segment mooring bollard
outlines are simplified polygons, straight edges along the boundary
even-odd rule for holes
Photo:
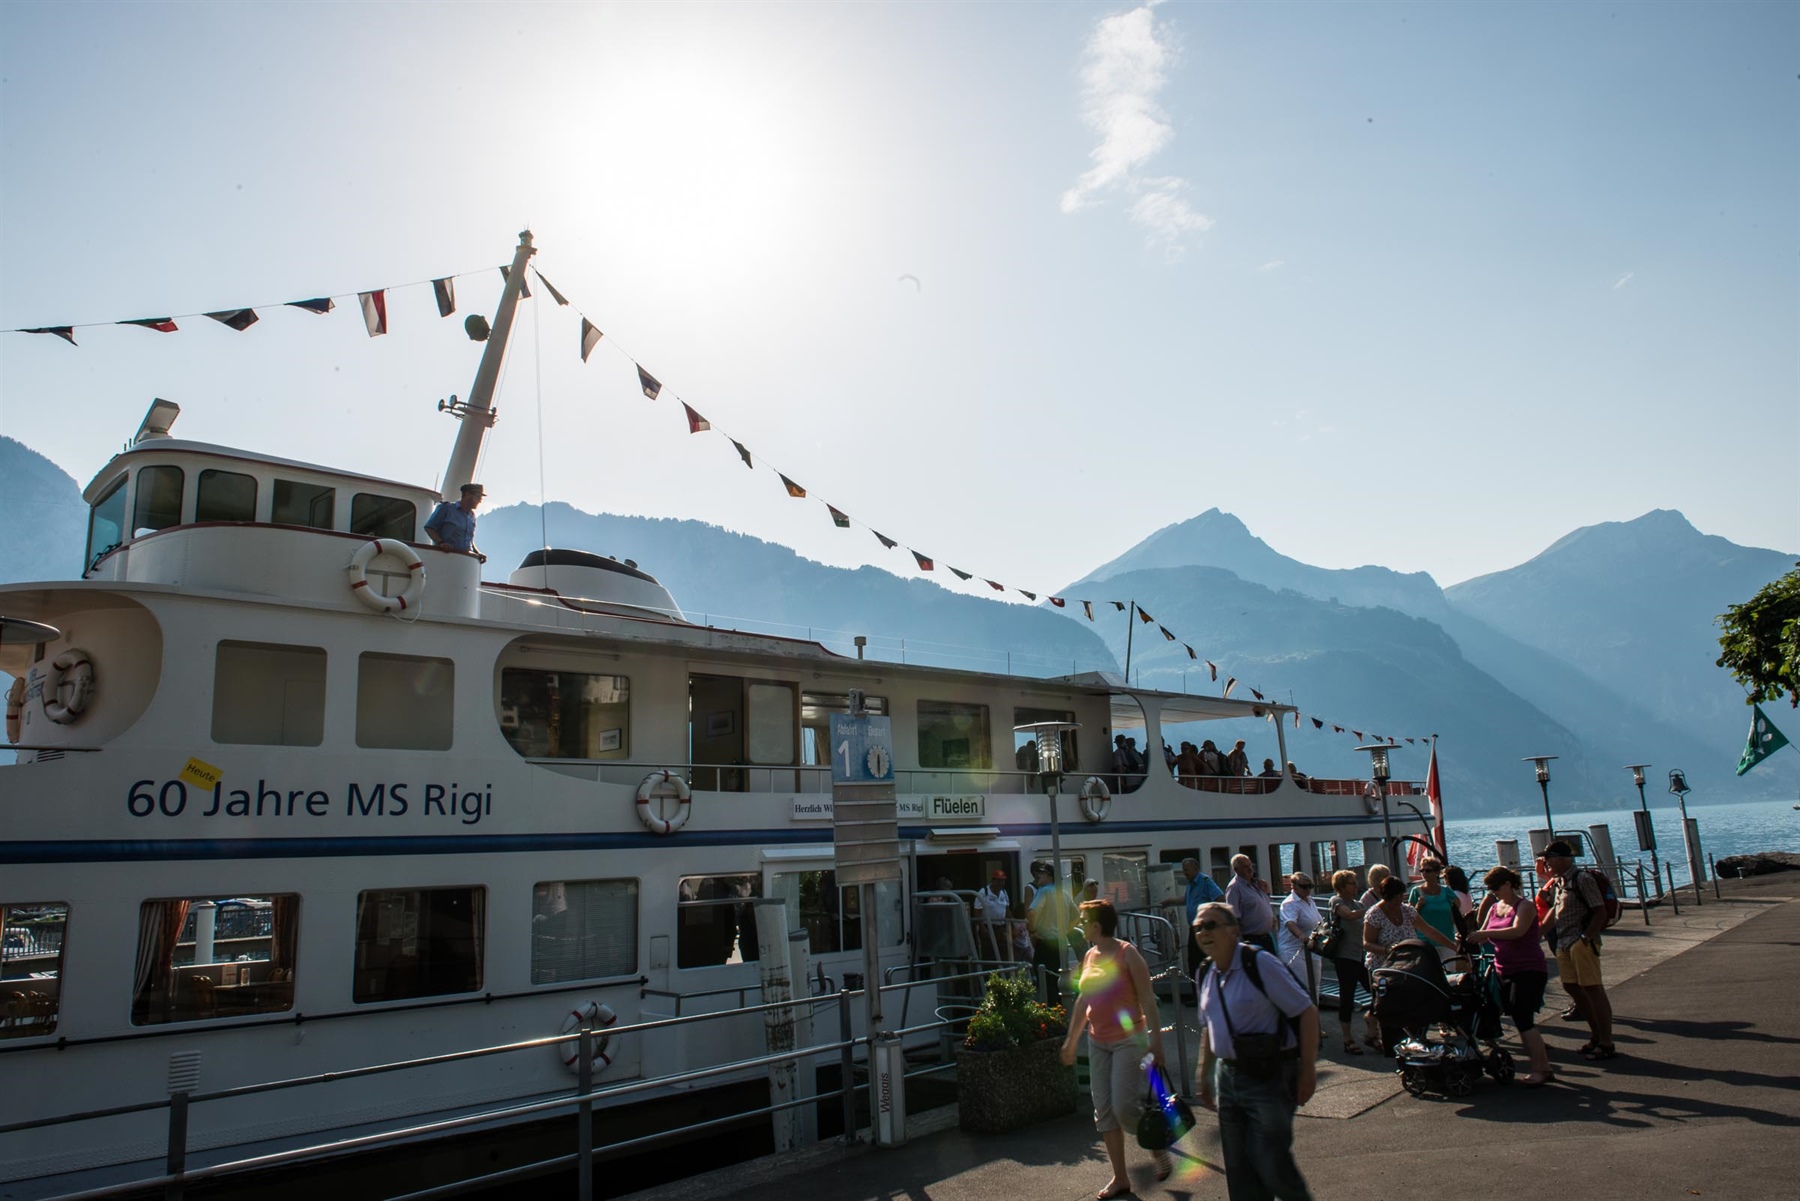
[[[1641,911],[1643,916],[1644,922],[1647,927],[1651,925],[1651,921],[1649,909],[1649,898],[1645,888],[1644,872],[1640,862],[1636,868],[1636,879]]]
[[[1710,852],[1707,857],[1709,873],[1711,874],[1715,895],[1715,899],[1723,900],[1720,890],[1719,877],[1713,855]]]

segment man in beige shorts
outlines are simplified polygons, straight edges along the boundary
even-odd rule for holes
[[[1601,935],[1608,923],[1603,891],[1591,873],[1576,869],[1572,845],[1561,839],[1548,843],[1543,856],[1554,879],[1554,896],[1551,917],[1560,982],[1591,1029],[1591,1039],[1579,1052],[1590,1061],[1610,1059],[1617,1055],[1612,1036],[1612,1010],[1604,986],[1600,963]]]

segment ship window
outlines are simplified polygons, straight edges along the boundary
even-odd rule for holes
[[[627,759],[630,751],[630,679],[624,676],[507,667],[502,673],[500,721],[502,732],[517,753],[528,758]]]
[[[254,522],[258,484],[255,478],[247,474],[211,469],[199,472],[194,521],[239,522]]]
[[[0,1039],[31,1037],[55,1032],[59,1015],[63,949],[68,910],[67,904],[53,903],[0,904]]]
[[[322,648],[229,641],[220,641],[216,653],[211,736],[216,743],[267,745],[317,746],[323,742],[326,654]]]
[[[480,887],[366,891],[359,895],[353,999],[358,1004],[476,991],[482,987],[485,889]]]
[[[271,523],[326,529],[332,528],[334,520],[334,489],[323,485],[275,479],[272,488],[272,502],[270,519]]]
[[[796,747],[795,714],[795,686],[788,683],[746,682],[745,693],[747,710],[746,729],[747,762],[754,764],[791,764],[795,762]]]
[[[141,904],[131,1020],[136,1026],[286,1011],[293,1007],[299,897],[295,894],[150,900]]]
[[[184,477],[182,468],[171,466],[152,466],[141,469],[137,474],[136,501],[132,526],[134,538],[177,524],[180,520]]]
[[[452,746],[454,669],[453,660],[366,652],[359,659],[356,729],[356,744],[363,748],[447,750]]]
[[[375,494],[360,493],[353,495],[350,532],[374,538],[388,538],[411,542],[415,538],[416,508],[411,501]]]
[[[987,706],[952,702],[922,700],[917,703],[919,766],[926,768],[990,768],[992,764],[991,741]]]
[[[678,887],[678,918],[677,967],[692,968],[757,961],[759,955],[753,908],[747,899],[761,896],[759,876],[752,874],[681,877]]]
[[[1104,851],[1102,855],[1102,872],[1104,877],[1101,898],[1110,901],[1118,911],[1146,909],[1148,905],[1148,856],[1146,852]]]
[[[771,895],[785,900],[790,925],[796,923],[808,932],[810,948],[813,954],[858,950],[862,948],[861,891],[855,886],[838,886],[833,870],[814,870],[771,874]],[[890,881],[875,884],[879,943],[885,947],[902,944],[900,885]]]
[[[125,514],[126,495],[125,488],[126,478],[122,476],[100,497],[91,510],[85,563],[89,569],[100,556],[121,543]]]
[[[828,764],[829,731],[830,715],[835,714],[850,714],[849,695],[803,692],[801,696],[801,764],[819,766]],[[873,696],[865,696],[865,710],[870,714],[881,715],[889,713],[886,698]]]
[[[637,972],[638,886],[636,879],[541,882],[534,887],[532,939],[532,984],[545,984],[631,975]]]

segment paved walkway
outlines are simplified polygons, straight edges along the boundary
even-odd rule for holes
[[[1296,1152],[1318,1201],[1531,1195],[1579,1198],[1782,1198],[1800,1201],[1794,1158],[1800,1117],[1800,872],[1726,883],[1725,901],[1654,910],[1648,933],[1633,910],[1608,937],[1605,960],[1621,1058],[1590,1065],[1575,1055],[1587,1028],[1556,1020],[1563,1001],[1554,986],[1543,1025],[1561,1081],[1540,1091],[1482,1081],[1471,1096],[1455,1101],[1405,1096],[1384,1060],[1342,1056],[1335,1031],[1321,1061],[1321,1090],[1297,1123]],[[916,1116],[907,1145],[897,1149],[819,1147],[795,1156],[772,1158],[637,1195],[634,1201],[794,1201],[1013,1201],[1081,1201],[1107,1179],[1104,1154],[1087,1116],[1072,1116],[1006,1136],[968,1136],[955,1128],[954,1108]],[[1147,1153],[1130,1148],[1138,1197],[1201,1201],[1226,1198],[1216,1127],[1201,1110],[1202,1124],[1183,1142],[1176,1175],[1165,1185],[1152,1182]]]

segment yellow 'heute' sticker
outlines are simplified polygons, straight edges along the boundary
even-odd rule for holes
[[[180,774],[182,780],[205,790],[211,790],[221,782],[222,770],[197,758],[190,758]]]

